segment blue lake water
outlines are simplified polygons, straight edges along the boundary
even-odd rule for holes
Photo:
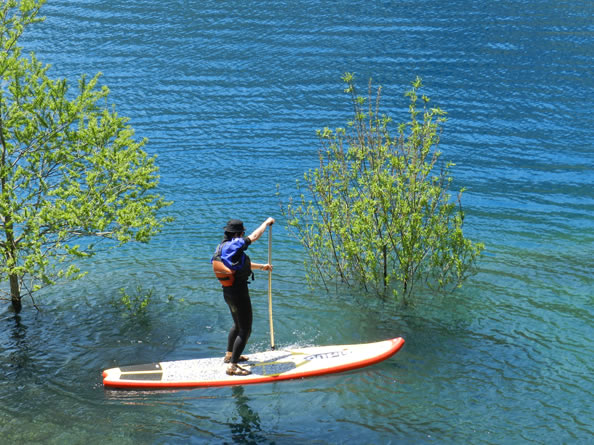
[[[594,130],[594,3],[587,1],[512,0],[487,2],[421,0],[417,1],[286,2],[52,0],[41,10],[47,21],[31,29],[24,44],[52,67],[52,77],[76,78],[101,71],[119,114],[129,116],[138,137],[149,137],[148,152],[158,155],[162,193],[175,203],[166,211],[177,219],[147,246],[134,245],[103,253],[84,265],[90,274],[83,280],[54,288],[36,297],[41,313],[27,301],[19,317],[5,307],[0,312],[0,441],[8,443],[416,443],[591,443],[594,430]],[[456,188],[465,187],[466,235],[487,245],[478,272],[453,296],[428,295],[413,309],[375,301],[345,290],[336,295],[305,286],[301,246],[287,235],[278,203],[295,193],[295,180],[317,164],[316,128],[344,126],[351,110],[339,77],[353,71],[363,92],[370,77],[384,88],[384,108],[397,122],[406,119],[404,92],[417,75],[423,78],[426,94],[450,115],[441,140],[444,157],[453,161]],[[275,339],[278,346],[360,343],[403,335],[407,344],[393,359],[357,372],[278,384],[168,392],[127,392],[103,390],[100,370],[117,365],[222,355],[231,318],[208,263],[227,218],[242,217],[250,231],[269,215],[278,218],[273,233]],[[247,352],[268,348],[267,279],[262,273],[251,286],[256,321]],[[122,287],[132,291],[138,286],[153,290],[153,303],[144,319],[131,319],[110,304]],[[255,262],[267,258],[266,241],[249,248]]]

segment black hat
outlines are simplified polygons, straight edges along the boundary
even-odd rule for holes
[[[224,229],[225,232],[234,233],[238,233],[245,232],[245,229],[242,221],[238,219],[230,219]]]

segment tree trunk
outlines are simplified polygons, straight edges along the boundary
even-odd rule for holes
[[[13,267],[16,266],[17,252],[14,235],[12,219],[10,215],[7,215],[4,222],[6,238],[6,243],[4,255],[9,267]],[[12,305],[16,313],[20,312],[22,308],[21,299],[22,299],[20,290],[19,277],[17,274],[9,271],[9,279]],[[4,184],[2,184],[2,185],[4,189]]]
[[[387,288],[388,284],[388,268],[387,261],[388,263],[387,252],[387,247],[385,244],[383,247],[383,275],[384,289],[384,293]]]
[[[22,309],[21,296],[19,282],[17,275],[11,274],[9,277],[11,293],[11,299],[13,308],[15,313],[19,313]]]

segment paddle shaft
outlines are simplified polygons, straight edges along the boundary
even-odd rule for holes
[[[275,351],[274,332],[272,311],[272,299],[271,284],[272,270],[268,270],[268,295],[269,317],[270,331],[271,345],[271,349]],[[272,235],[271,231],[272,227],[271,224],[268,228],[269,233],[268,238],[268,265],[272,264],[271,250],[272,242]]]

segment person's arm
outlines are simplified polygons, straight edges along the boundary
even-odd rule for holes
[[[270,264],[265,264],[251,263],[251,266],[252,270],[264,270],[266,271],[274,269],[272,268],[274,267]]]
[[[254,242],[260,238],[261,236],[265,231],[268,226],[272,225],[275,221],[273,218],[270,217],[264,222],[248,236],[251,242]]]

